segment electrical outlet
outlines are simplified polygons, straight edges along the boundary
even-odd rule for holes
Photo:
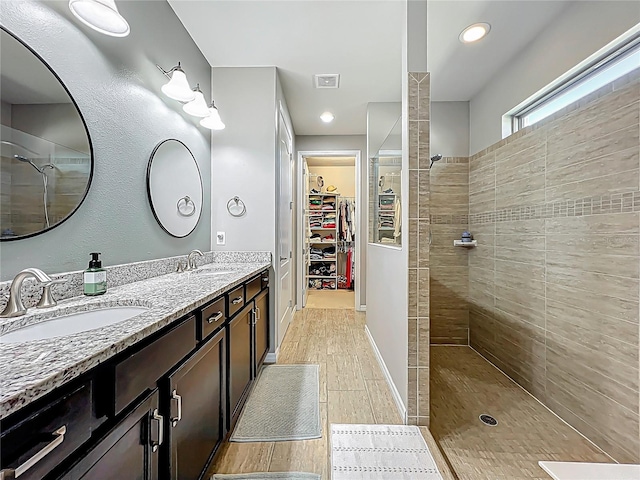
[[[217,245],[225,245],[226,243],[226,236],[225,232],[217,232],[216,238],[217,242]]]

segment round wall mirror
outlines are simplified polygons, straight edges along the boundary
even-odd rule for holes
[[[186,237],[195,229],[201,216],[203,197],[203,187],[200,172],[196,161],[193,155],[186,145],[176,139],[169,139],[162,142],[156,147],[151,155],[147,170],[147,189],[150,204],[155,217],[159,224],[166,232],[175,237]]]
[[[86,196],[92,179],[93,165],[92,147],[86,124],[74,100],[58,76],[33,50],[3,28],[0,31],[0,56],[3,60],[0,75],[0,239],[4,241],[21,239],[42,233],[61,224],[77,210]]]

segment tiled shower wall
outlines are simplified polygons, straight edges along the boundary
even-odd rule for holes
[[[430,340],[432,344],[468,345],[469,323],[468,290],[468,252],[466,248],[453,246],[453,240],[461,238],[461,233],[468,228],[469,194],[469,157],[445,157],[434,163],[430,171],[430,207],[431,229],[430,262]]]
[[[409,219],[408,232],[409,263],[408,284],[409,306],[408,317],[409,351],[408,372],[408,420],[410,424],[429,425],[429,299],[430,295],[429,282],[429,210],[430,206],[429,163],[430,101],[430,77],[428,73],[408,73],[409,93],[409,196],[408,215]]]
[[[469,253],[470,345],[618,461],[640,462],[639,389],[640,153],[640,85],[636,71],[536,127],[523,130],[470,158],[470,229],[480,245]]]

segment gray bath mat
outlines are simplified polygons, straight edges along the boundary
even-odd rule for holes
[[[272,365],[263,368],[249,397],[230,440],[234,442],[267,442],[303,440],[321,438],[319,399],[319,365]]]
[[[331,480],[443,480],[434,460],[418,427],[401,425],[345,425],[331,424]]]
[[[280,473],[259,473],[237,474],[216,474],[211,477],[211,480],[288,480],[320,480],[320,475],[308,473],[292,472],[282,472]]]

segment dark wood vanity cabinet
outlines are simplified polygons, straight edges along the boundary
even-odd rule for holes
[[[134,406],[116,425],[103,435],[96,445],[85,455],[65,474],[61,478],[65,480],[119,480],[123,479],[140,480],[157,480],[159,476],[159,448],[165,440],[164,419],[159,413],[159,396],[157,388]]]
[[[269,348],[269,310],[268,273],[263,272],[117,355],[75,380],[0,421],[0,479],[18,478],[23,479],[66,480],[202,480],[221,445],[235,423]]]
[[[269,295],[268,290],[265,290],[257,296],[254,301],[255,306],[254,319],[254,342],[255,349],[253,366],[254,370],[254,377],[256,376],[266,357],[269,351]]]
[[[174,371],[169,374],[161,387],[163,398],[163,411],[167,413],[165,421],[167,434],[163,454],[166,464],[163,469],[168,479],[193,480],[201,478],[210,460],[224,439],[225,430],[224,425],[226,396],[225,387],[226,364],[225,329],[221,329],[199,349]]]
[[[249,303],[227,325],[229,351],[228,356],[228,408],[229,416],[227,424],[228,429],[231,430],[239,414],[242,403],[252,380],[252,330],[254,314],[254,308],[253,303]]]

